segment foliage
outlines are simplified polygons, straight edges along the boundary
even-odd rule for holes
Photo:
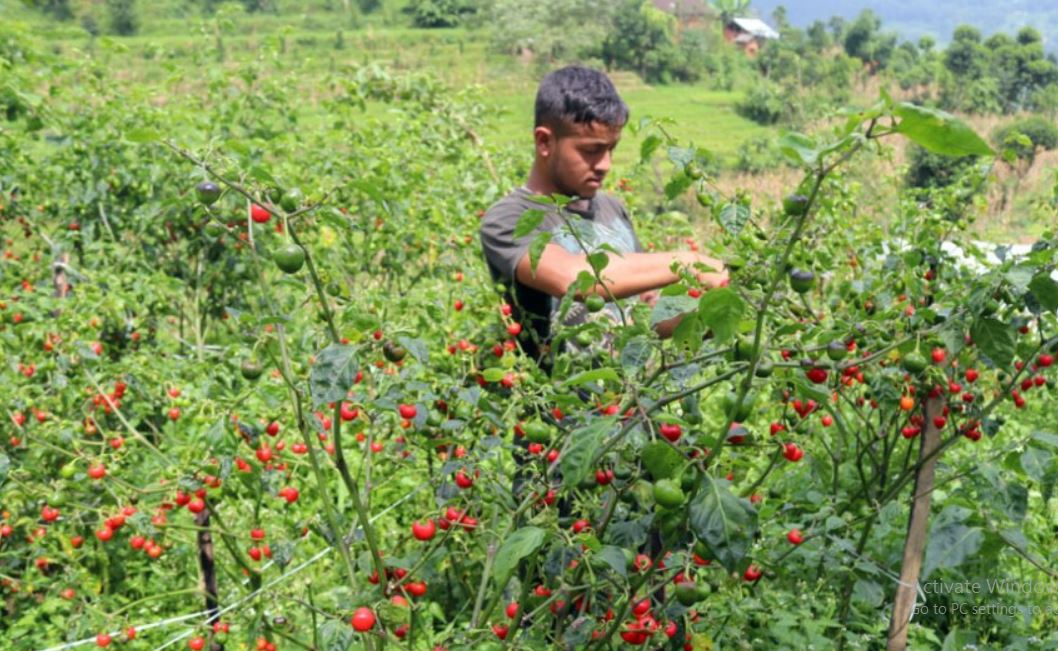
[[[1052,121],[1037,115],[1024,118],[1003,126],[995,131],[992,138],[998,150],[1010,149],[1014,157],[1026,162],[1028,166],[1032,165],[1038,152],[1052,150],[1058,147],[1058,128]]]
[[[601,57],[609,67],[636,71],[648,83],[669,83],[673,81],[693,81],[701,77],[707,44],[705,37],[692,31],[685,31],[683,36],[678,42],[676,36],[676,18],[654,6],[650,0],[622,0],[618,4],[612,25],[601,45]]]
[[[121,35],[128,35],[135,34],[139,28],[139,19],[137,11],[137,4],[136,0],[106,0],[106,6],[108,19],[108,23],[111,33]]]
[[[962,189],[938,188],[927,206],[915,192],[878,202],[847,165],[879,155],[899,136],[932,151],[992,155],[977,135],[950,115],[881,98],[816,135],[784,131],[776,146],[803,177],[787,190],[804,196],[777,208],[754,189],[721,192],[707,151],[675,140],[666,123],[639,120],[641,163],[664,187],[622,190],[636,207],[697,199],[717,236],[699,242],[700,220],[665,208],[632,211],[645,246],[666,251],[688,242],[726,261],[731,285],[707,289],[689,269],[653,305],[625,299],[626,319],[556,326],[554,373],[547,374],[522,352],[527,337],[484,268],[475,235],[482,211],[524,179],[524,160],[485,149],[474,136],[488,126],[479,91],[450,89],[426,75],[340,63],[321,75],[312,104],[299,92],[306,80],[277,46],[265,56],[210,67],[208,46],[157,78],[128,81],[117,63],[129,58],[110,38],[76,57],[46,54],[26,35],[1,24],[4,82],[23,107],[0,128],[0,428],[0,579],[5,611],[0,634],[11,648],[36,649],[112,635],[115,648],[224,645],[228,648],[501,648],[604,648],[620,639],[655,646],[690,643],[693,648],[856,648],[881,637],[899,570],[924,433],[936,431],[941,454],[923,580],[1048,578],[1058,437],[1053,431],[1058,238],[1049,230],[1022,257],[1001,249],[991,263],[958,221],[935,209]],[[1049,593],[1013,590],[1001,596],[1019,612],[1010,618],[915,616],[912,645],[987,638],[994,647],[1031,648],[1056,644]],[[610,250],[590,249],[591,267],[559,301],[566,312],[607,272]],[[650,324],[682,313],[673,339],[660,340]],[[215,575],[219,622],[207,613],[205,573]],[[985,606],[992,594],[943,595],[966,607]],[[815,274],[803,293],[790,283],[790,268]],[[354,631],[350,619],[370,610],[370,630]],[[568,218],[561,196],[540,205]],[[945,416],[926,419],[936,400],[949,408]],[[41,77],[60,90],[39,96]]]
[[[480,3],[476,0],[411,0],[403,10],[411,15],[413,25],[417,27],[430,28],[440,28],[453,27],[461,24],[474,14],[478,12]]]
[[[495,51],[517,56],[526,50],[550,67],[556,62],[579,61],[596,56],[604,39],[610,30],[616,4],[608,0],[542,0],[538,2],[526,2],[519,0],[495,0],[490,9],[488,23],[493,26],[489,31],[490,46]],[[577,38],[569,38],[568,25],[578,25]]]
[[[760,124],[767,125],[775,124],[790,114],[792,107],[787,101],[780,88],[775,84],[767,82],[760,82],[748,91],[743,99],[736,104],[736,110],[739,114]]]

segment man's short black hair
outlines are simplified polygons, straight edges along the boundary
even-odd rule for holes
[[[628,120],[629,110],[609,78],[602,72],[574,64],[549,73],[540,83],[535,102],[535,126],[549,126],[561,132],[566,125],[599,122],[610,126],[623,127]]]

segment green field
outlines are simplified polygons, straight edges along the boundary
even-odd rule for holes
[[[317,9],[280,15],[241,15],[226,27],[199,15],[183,17],[145,16],[139,35],[93,39],[75,23],[48,22],[38,14],[8,2],[0,4],[0,12],[26,22],[58,54],[103,53],[108,66],[118,69],[130,88],[157,89],[175,75],[183,75],[193,85],[197,71],[217,67],[238,68],[253,64],[266,71],[296,72],[302,83],[291,95],[316,105],[326,96],[329,74],[341,75],[343,66],[377,63],[394,70],[416,70],[436,77],[454,90],[475,89],[487,115],[481,135],[487,147],[496,151],[514,147],[530,153],[533,100],[540,74],[549,67],[489,51],[486,30],[446,29],[418,29],[378,25],[387,14],[362,19],[358,29],[342,28],[344,17]],[[692,85],[649,86],[632,73],[614,72],[611,76],[631,109],[633,123],[645,117],[673,120],[667,130],[680,141],[706,148],[728,162],[743,142],[770,131],[738,115],[733,108],[742,93],[712,90],[709,78]],[[636,161],[641,137],[628,132],[616,154],[614,174]],[[367,116],[386,119],[383,107],[368,107]],[[217,29],[224,46],[223,60],[217,53]],[[321,120],[328,119],[321,109],[316,115]]]

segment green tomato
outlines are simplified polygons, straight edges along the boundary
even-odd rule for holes
[[[783,200],[783,207],[784,211],[787,215],[796,217],[804,215],[808,208],[808,198],[800,194],[793,194],[786,196]]]
[[[538,419],[538,420],[531,421],[524,426],[525,436],[528,441],[534,443],[547,444],[551,442],[552,436],[552,430],[550,426]]]
[[[702,598],[700,591],[696,583],[692,581],[682,581],[676,585],[675,594],[678,602],[685,607],[691,607]]]
[[[206,180],[195,187],[196,194],[200,202],[209,207],[218,200],[221,194],[221,189],[215,184]]]
[[[242,362],[240,370],[243,377],[248,380],[255,380],[263,374],[263,367],[255,360],[248,358]]]
[[[601,296],[595,294],[591,294],[585,300],[585,305],[589,312],[594,313],[601,311],[606,306],[606,300]]]
[[[665,508],[676,508],[682,505],[686,499],[683,490],[677,482],[671,479],[662,479],[655,482],[653,489],[653,496],[656,503]]]
[[[814,285],[815,277],[813,271],[798,269],[792,269],[789,274],[789,280],[791,288],[796,292],[802,294],[811,290]]]
[[[828,358],[834,361],[841,361],[847,356],[848,350],[847,346],[843,342],[836,340],[829,343],[826,350]]]
[[[914,351],[904,356],[901,362],[904,369],[910,373],[914,374],[918,374],[922,372],[928,367],[928,363],[924,356],[915,351]]]
[[[280,207],[285,211],[289,213],[294,212],[299,208],[304,198],[301,190],[296,187],[284,192],[280,200]]]
[[[286,273],[291,274],[297,273],[302,267],[305,261],[305,252],[301,247],[293,243],[287,243],[274,251],[272,257],[278,268]]]

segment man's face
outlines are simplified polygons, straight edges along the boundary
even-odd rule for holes
[[[620,139],[622,127],[595,122],[589,124],[567,124],[557,133],[550,127],[536,127],[537,156],[545,159],[545,167],[555,188],[562,194],[587,198],[593,197],[601,186],[603,179],[610,170],[612,162],[612,153]]]

